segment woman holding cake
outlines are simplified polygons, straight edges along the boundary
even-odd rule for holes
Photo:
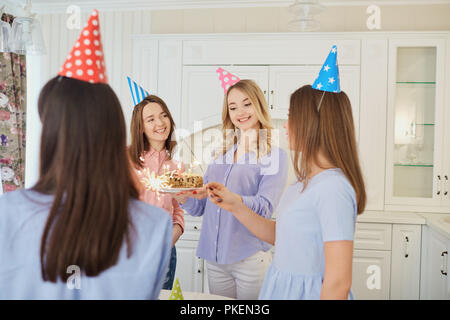
[[[366,200],[364,183],[359,163],[351,106],[347,95],[340,91],[338,70],[336,60],[337,48],[333,47],[332,51],[316,81],[313,86],[307,85],[300,88],[291,95],[288,121],[284,125],[291,150],[296,153],[293,160],[294,169],[298,180],[288,187],[277,209],[277,222],[263,219],[240,201],[240,195],[234,193],[221,183],[213,182],[207,185],[211,201],[222,209],[230,212],[257,237],[276,246],[274,259],[267,273],[259,299],[353,299],[351,292],[353,240],[356,217],[364,211]]]
[[[184,166],[181,162],[177,164],[172,158],[175,147],[177,143],[172,137],[175,127],[174,121],[166,104],[162,99],[154,95],[149,95],[134,107],[131,123],[131,144],[128,150],[130,159],[134,168],[138,179],[141,175],[143,169],[147,168],[157,175],[163,175],[163,173],[175,170],[184,171]],[[159,193],[143,188],[138,181],[137,186],[140,190],[140,200],[165,209],[171,217],[173,222],[172,245],[172,250],[169,268],[163,288],[171,290],[173,283],[176,267],[176,249],[175,244],[184,231],[184,213],[177,201],[169,194]]]
[[[220,181],[240,197],[240,201],[262,218],[269,221],[279,200],[286,183],[288,166],[288,157],[284,151],[272,145],[271,136],[272,127],[263,91],[251,80],[242,80],[227,88],[223,106],[223,125],[224,145],[216,151],[214,161],[207,167],[203,182]],[[196,255],[206,260],[209,287],[209,291],[214,294],[240,299],[257,299],[266,270],[271,260],[270,245],[255,236],[229,212],[207,201],[206,188],[194,192],[185,192],[176,197],[188,214],[195,216],[203,216],[201,235]]]

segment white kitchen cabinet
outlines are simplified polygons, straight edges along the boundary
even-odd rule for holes
[[[204,260],[196,256],[196,252],[198,243],[197,241],[179,240],[176,245],[177,251],[177,265],[175,277],[179,278],[181,289],[184,291],[199,292],[203,292],[204,272]]]
[[[273,118],[278,119],[287,119],[290,102],[290,95],[297,89],[303,86],[314,82],[318,75],[322,65],[310,66],[269,66],[269,109]],[[359,66],[351,66],[339,65],[339,73],[341,84],[341,90],[346,92],[351,102],[356,131],[358,134],[359,116],[359,86],[360,70]]]
[[[177,252],[177,265],[175,277],[179,278],[181,288],[183,291],[200,292],[204,292],[205,288],[205,273],[204,260],[196,256],[196,252],[201,229],[201,217],[193,217],[185,214],[185,230],[184,232],[176,244]]]
[[[297,89],[306,84],[312,84],[320,70],[321,66],[317,65],[318,66],[270,66],[269,69],[270,74],[269,79],[269,109],[273,118],[282,119],[287,119],[288,115],[290,100],[290,95]]]
[[[449,152],[449,145],[444,143],[444,129],[446,125],[444,121],[445,73],[446,62],[445,57],[445,39],[403,39],[389,41],[388,110],[386,167],[386,207],[390,209],[390,205],[409,207],[413,210],[434,211],[446,211],[444,200],[449,173],[444,165],[445,154]]]
[[[390,275],[391,255],[390,251],[370,250],[354,250],[353,258],[352,277],[352,287],[351,289],[356,300],[388,300],[390,293]]]
[[[355,228],[352,276],[352,289],[355,299],[361,299],[365,300],[372,299],[378,300],[382,299],[385,300],[389,299],[390,293],[391,252],[391,242],[392,224],[362,223],[357,223]]]
[[[183,66],[183,77],[182,88],[183,94],[181,116],[182,128],[188,129],[192,133],[197,132],[222,123],[222,114],[224,99],[224,91],[222,87],[216,70],[219,66]],[[220,66],[227,71],[237,76],[241,79],[250,79],[255,81],[267,96],[268,80],[268,66]]]
[[[423,251],[422,261],[420,299],[429,300],[446,300],[450,299],[450,289],[448,272],[449,270],[449,260],[448,255],[450,248],[450,239],[445,237],[441,234],[428,226],[423,226],[423,232],[422,253]]]
[[[421,254],[421,226],[419,225],[397,224],[393,226],[392,252],[391,259],[391,270],[390,299],[395,300],[418,300],[420,296],[420,276]]]
[[[352,291],[356,299],[391,299],[396,300],[419,299],[420,287],[421,241],[421,226],[410,224],[372,223],[357,223],[355,231],[352,282]]]

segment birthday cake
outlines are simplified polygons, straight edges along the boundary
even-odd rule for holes
[[[203,185],[203,180],[202,176],[190,173],[179,173],[175,171],[165,173],[163,177],[167,184],[169,188],[201,188]]]

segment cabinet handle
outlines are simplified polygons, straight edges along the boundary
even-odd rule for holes
[[[442,261],[441,274],[447,276],[447,265],[445,256],[449,254],[447,253],[449,252],[445,251],[441,253]]]
[[[404,253],[405,258],[408,258],[409,257],[408,248],[409,238],[407,235],[405,238]]]
[[[441,188],[441,176],[439,175],[436,177],[438,178],[437,191],[437,195],[440,195],[441,193],[440,186]]]
[[[443,176],[445,177],[445,186],[444,195],[447,196],[448,192],[448,175]]]
[[[272,96],[271,100],[272,102],[270,106],[270,109],[273,110],[274,108],[273,109],[274,94],[274,90],[270,90],[272,91],[270,92]]]
[[[203,271],[203,265],[202,261],[203,262],[201,258],[197,258],[197,271],[198,273],[202,273]]]
[[[196,226],[194,226],[194,230],[198,230],[198,227]]]

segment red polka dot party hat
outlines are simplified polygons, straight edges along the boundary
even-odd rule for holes
[[[74,46],[60,70],[58,75],[93,83],[107,83],[107,78],[100,32],[98,11],[94,10]]]

